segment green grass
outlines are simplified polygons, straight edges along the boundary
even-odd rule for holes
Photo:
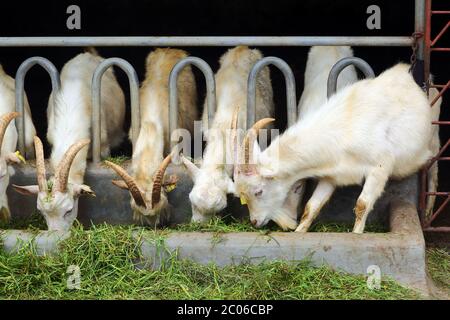
[[[105,158],[107,159],[104,159],[118,165],[122,165],[125,162],[131,159],[129,156],[120,155],[118,156]]]
[[[248,219],[241,221],[236,220],[233,218],[228,216],[224,218],[214,217],[209,221],[205,223],[196,223],[192,222],[187,224],[183,224],[166,230],[168,231],[189,232],[211,232],[220,233],[243,232],[253,232],[268,233],[274,231],[281,231],[281,229],[274,225],[264,227],[259,229],[256,228],[251,225]],[[351,232],[353,228],[353,224],[349,223],[332,223],[329,222],[325,223],[317,223],[312,226],[309,231],[312,232]],[[366,227],[365,232],[388,232],[388,229],[384,226],[380,224],[367,224]]]
[[[440,287],[446,289],[450,293],[450,253],[442,249],[433,248],[429,248],[427,251],[427,256],[428,268],[430,275],[435,283]]]
[[[8,222],[0,220],[0,229],[16,229],[34,231],[42,230],[46,230],[47,226],[44,217],[36,209],[31,215],[26,218],[13,218]]]
[[[60,251],[54,255],[41,257],[37,256],[32,246],[26,246],[16,254],[10,254],[0,251],[0,298],[5,299],[410,299],[417,298],[416,294],[388,279],[383,278],[381,290],[371,290],[367,288],[366,279],[362,276],[354,276],[334,271],[327,267],[314,268],[306,261],[293,264],[282,262],[271,262],[255,266],[251,265],[231,266],[221,269],[214,265],[202,266],[191,262],[169,259],[162,270],[137,270],[134,264],[140,257],[140,252],[132,233],[142,229],[132,227],[99,225],[86,232],[78,225],[72,229],[72,237],[62,242]],[[69,265],[78,265],[81,271],[81,290],[69,290],[66,285],[67,277],[66,270]]]

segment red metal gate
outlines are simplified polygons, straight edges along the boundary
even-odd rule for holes
[[[440,163],[450,161],[450,157],[443,156],[445,151],[450,147],[450,138],[442,146],[440,150],[428,163],[422,172],[421,176],[421,191],[419,207],[420,207],[422,226],[424,231],[450,232],[450,226],[444,226],[432,227],[432,224],[438,216],[444,213],[450,201],[450,191],[440,191],[432,192],[427,189],[428,184],[427,182],[429,171],[435,162]],[[429,79],[431,63],[431,55],[436,52],[441,52],[441,54],[450,54],[450,48],[440,46],[442,42],[443,37],[446,33],[450,34],[450,19],[444,26],[435,36],[432,35],[431,20],[434,15],[450,15],[450,10],[446,11],[438,10],[432,10],[432,0],[426,0],[425,8],[426,20],[424,36],[424,71],[425,79]],[[435,88],[439,90],[439,94],[431,103],[432,107],[445,93],[450,91],[450,78],[446,83],[432,84],[427,80],[427,91],[431,88]],[[431,195],[442,200],[428,217],[425,213],[427,204],[427,200]],[[438,121],[433,121],[433,125],[446,126],[450,125],[450,120],[440,120]],[[448,101],[443,101],[448,103]]]

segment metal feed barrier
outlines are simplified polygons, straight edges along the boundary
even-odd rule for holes
[[[0,47],[57,47],[100,46],[232,46],[240,45],[261,46],[302,46],[325,45],[373,46],[411,46],[413,50],[414,73],[419,84],[427,87],[431,87],[427,81],[430,70],[430,52],[446,52],[450,49],[436,46],[445,33],[450,27],[450,20],[444,27],[432,40],[431,35],[431,15],[449,14],[450,11],[432,11],[431,6],[431,0],[415,0],[415,24],[413,36],[371,37],[317,37],[313,36],[263,37],[254,37],[250,36],[240,37],[85,37],[0,37]],[[177,127],[177,92],[171,88],[176,88],[176,77],[183,64],[195,64],[205,75],[208,93],[207,97],[208,117],[210,123],[215,109],[214,79],[208,65],[203,64],[201,58],[189,57],[174,69],[171,75],[170,114],[170,133]],[[425,231],[450,231],[449,227],[434,228],[430,225],[444,209],[450,201],[450,192],[427,192],[426,180],[427,170],[423,170],[422,179],[422,189],[420,195],[420,205],[422,221]],[[23,84],[26,73],[34,64],[39,64],[45,68],[52,78],[53,95],[60,87],[58,72],[48,60],[38,57],[34,57],[25,61],[18,70],[16,77],[16,110],[23,113],[24,101]],[[295,91],[291,89],[295,80],[288,66],[272,57],[268,57],[258,63],[252,71],[251,77],[257,77],[257,70],[268,64],[273,64],[282,70],[285,77],[288,109],[288,125],[294,124],[297,114],[296,110]],[[129,77],[132,96],[132,138],[135,142],[139,128],[139,102],[136,94],[137,89],[135,72],[127,62],[117,58],[104,62],[103,73],[110,65],[116,65],[122,67]],[[93,82],[93,159],[97,164],[100,160],[100,143],[101,121],[99,116],[100,94],[100,81],[102,72],[97,70],[97,77]],[[447,198],[430,219],[426,219],[423,213],[425,209],[427,198],[431,196],[443,196]],[[247,126],[254,121],[255,88],[253,83],[249,81]],[[19,136],[19,151],[25,154],[24,127],[24,117],[16,119]],[[448,157],[441,155],[450,144],[449,140],[426,168],[427,169],[436,161],[446,161]],[[445,84],[432,85],[440,90],[440,97],[450,86],[450,81]],[[434,125],[447,125],[450,121],[435,121]],[[331,93],[335,84],[328,82],[328,88]]]

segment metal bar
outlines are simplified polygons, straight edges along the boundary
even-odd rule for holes
[[[99,163],[101,159],[101,83],[102,77],[106,70],[112,66],[116,66],[122,69],[128,77],[130,88],[131,120],[132,140],[133,150],[139,133],[140,123],[139,86],[139,81],[137,73],[131,64],[125,60],[120,58],[109,58],[101,62],[97,67],[93,75],[92,82],[92,130],[93,134],[92,145],[92,154],[94,163]]]
[[[429,228],[424,228],[423,231],[428,232],[450,232],[450,227],[427,227]]]
[[[342,70],[351,65],[353,65],[363,72],[364,76],[367,78],[374,78],[375,74],[373,70],[369,64],[361,58],[353,57],[347,57],[340,60],[334,65],[330,71],[327,83],[327,98],[330,98],[335,92],[336,94],[338,77]]]
[[[205,78],[207,95],[206,97],[207,101],[208,123],[205,127],[209,127],[213,120],[216,108],[216,91],[214,74],[208,63],[202,59],[197,57],[187,57],[180,60],[173,68],[169,77],[169,134],[169,142],[172,133],[179,128],[178,121],[178,101],[177,82],[178,76],[182,69],[188,65],[192,64],[201,70]]]
[[[450,80],[449,80],[446,85],[445,85],[439,88],[442,90],[439,90],[439,94],[434,98],[430,105],[433,106],[442,96],[450,87]]]
[[[37,64],[44,68],[50,76],[52,85],[52,95],[53,99],[56,99],[56,95],[61,86],[59,73],[56,67],[48,59],[41,57],[31,57],[24,61],[18,68],[15,78],[15,97],[16,111],[23,115],[15,120],[18,132],[18,150],[24,155],[26,155],[25,144],[25,127],[24,104],[24,95],[25,97],[24,86],[25,76],[32,67]]]
[[[247,117],[246,126],[250,129],[256,120],[256,92],[257,78],[260,71],[265,67],[269,65],[273,65],[279,69],[283,74],[285,79],[286,91],[287,117],[288,127],[292,126],[297,121],[297,105],[296,96],[295,77],[292,70],[284,60],[276,57],[265,57],[254,64],[251,70],[248,78],[247,111]]]
[[[431,51],[440,52],[450,52],[450,48],[439,47],[435,47],[430,49]]]
[[[425,4],[425,0],[415,0],[415,32],[418,33],[424,34],[426,21],[425,9],[426,5]],[[425,44],[424,37],[422,37],[422,38],[418,40],[418,47],[417,58],[420,60],[424,60],[425,52]]]
[[[440,39],[450,26],[450,21],[447,22],[447,23],[442,29],[436,37],[432,40],[431,45],[432,46],[434,46],[439,39]]]
[[[239,45],[260,46],[314,46],[318,45],[327,46],[342,46],[346,45],[351,46],[410,46],[412,43],[412,38],[403,36],[389,36],[385,37],[377,36],[358,36],[346,37],[324,36],[322,37],[314,36],[243,36],[239,37],[229,36],[137,36],[133,37],[0,37],[0,47],[61,47],[112,46],[218,46],[235,46]]]
[[[430,77],[430,64],[431,42],[431,0],[425,0],[425,10],[424,14],[425,18],[425,22],[424,39],[423,37],[424,43],[424,50],[423,48],[424,54],[424,71],[425,81],[429,86],[429,82],[428,80]],[[422,1],[420,0],[415,0],[418,1]]]
[[[447,196],[447,197],[444,202],[440,205],[437,211],[433,214],[432,215],[426,222],[424,226],[425,227],[430,227],[432,223],[436,218],[444,209],[450,201],[450,196]]]
[[[450,11],[443,11],[438,10],[434,11],[431,11],[432,14],[450,14]]]

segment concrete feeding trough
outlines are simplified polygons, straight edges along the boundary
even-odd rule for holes
[[[227,233],[219,234],[211,232],[172,232],[165,236],[163,242],[155,240],[149,233],[143,232],[143,236],[137,239],[141,244],[144,267],[157,268],[167,259],[174,257],[178,259],[189,259],[202,264],[214,263],[220,266],[244,263],[257,263],[274,260],[296,261],[308,259],[315,265],[327,265],[335,269],[354,274],[367,275],[368,266],[380,267],[381,275],[391,277],[406,286],[417,290],[425,294],[429,294],[425,260],[425,244],[416,208],[418,185],[417,174],[401,181],[394,181],[389,184],[384,195],[377,203],[368,223],[386,223],[389,231],[385,233],[366,233],[362,234],[309,232],[304,234],[292,232],[274,232],[267,234],[255,232]],[[97,193],[97,198],[81,198],[79,202],[79,220],[86,225],[93,223],[129,224],[133,222],[129,204],[129,193],[113,186],[110,181],[115,176],[107,168],[100,165],[89,165],[87,172],[87,181]],[[19,230],[3,230],[0,237],[5,251],[13,252],[29,241],[34,242],[37,254],[47,254],[58,250],[58,241],[67,238],[68,234],[43,231],[37,234]],[[353,219],[352,209],[360,191],[360,187],[340,188],[319,217],[319,221],[352,223]],[[176,224],[190,221],[190,207],[188,193],[193,184],[181,167],[170,166],[168,174],[178,174],[181,178],[176,189],[169,194],[169,200],[173,207],[171,223]],[[8,195],[12,204],[12,216],[26,217],[24,213],[34,211],[36,206],[36,197],[22,197],[11,190]],[[21,165],[17,167],[12,183],[35,183],[35,168]],[[236,211],[239,204],[233,203],[230,209],[242,217],[246,214],[246,210]]]

